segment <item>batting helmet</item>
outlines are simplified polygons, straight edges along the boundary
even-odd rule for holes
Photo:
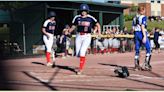
[[[50,11],[49,14],[50,19],[52,17],[56,17],[56,13],[54,11]]]
[[[80,7],[79,11],[89,11],[89,6],[86,4],[81,4]]]
[[[65,28],[68,28],[71,27],[67,24],[66,23]]]

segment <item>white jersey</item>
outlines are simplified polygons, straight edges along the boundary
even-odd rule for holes
[[[141,26],[142,24],[146,26],[147,26],[147,19],[145,15],[143,15],[137,14],[135,18],[133,18],[133,26],[135,31],[142,31]],[[146,29],[145,27],[145,31],[148,31]],[[137,25],[137,21],[138,19],[138,23]]]
[[[158,32],[162,35],[164,35],[164,31],[162,31]]]

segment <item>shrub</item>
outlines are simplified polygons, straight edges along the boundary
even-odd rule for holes
[[[127,21],[128,20],[132,20],[132,18],[129,14],[125,14],[127,15],[124,15],[124,19]]]

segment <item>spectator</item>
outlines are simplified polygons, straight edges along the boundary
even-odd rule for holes
[[[159,28],[157,26],[155,29],[154,37],[155,49],[158,49],[158,54],[162,54],[160,51],[160,44],[158,43],[158,39],[160,35],[161,37],[161,34],[159,34]],[[152,54],[156,54],[154,52],[154,50],[153,48]]]
[[[161,28],[159,33],[163,36],[164,34],[163,28]]]
[[[57,53],[62,53],[62,58],[66,58],[65,55],[64,50],[65,52],[65,44],[64,44],[66,41],[67,37],[69,33],[67,29],[66,28],[62,30],[64,31],[62,33],[64,34],[61,34],[59,38],[58,38],[56,42],[57,46],[57,51],[55,51],[55,56],[56,54]]]
[[[149,37],[151,38],[150,39],[151,50],[152,52],[153,48],[155,48],[154,42],[154,38]],[[152,35],[154,35],[155,29],[154,28],[149,32],[150,36]]]
[[[127,37],[124,37],[124,41],[123,39],[122,43],[123,47],[122,45],[123,50],[123,53],[125,53],[125,48],[127,44]],[[127,31],[127,27],[124,27],[123,30],[123,35],[129,35]]]
[[[164,16],[163,17],[162,15],[161,20],[164,21]]]
[[[134,51],[135,49],[134,38],[130,38],[129,41],[129,43],[130,51]],[[130,35],[134,35],[134,31],[133,28],[129,34]]]
[[[154,22],[154,20],[155,19],[151,18],[151,22]]]

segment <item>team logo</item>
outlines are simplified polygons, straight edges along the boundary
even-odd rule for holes
[[[85,5],[84,7],[83,5],[83,9],[86,9]]]

